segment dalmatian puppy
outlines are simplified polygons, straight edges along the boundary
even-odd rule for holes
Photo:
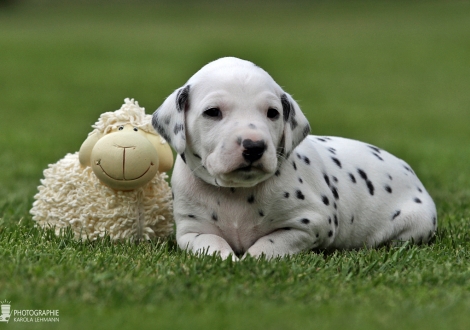
[[[220,254],[222,258],[236,258],[250,255],[256,257],[263,255],[267,258],[289,255],[311,249],[352,249],[377,246],[409,240],[420,243],[428,242],[436,231],[437,219],[434,202],[408,164],[385,151],[372,145],[344,138],[309,135],[310,129],[309,123],[296,102],[262,69],[248,61],[229,57],[209,63],[192,76],[186,84],[172,93],[153,115],[153,126],[178,153],[171,181],[174,195],[174,213],[178,246],[196,253]]]

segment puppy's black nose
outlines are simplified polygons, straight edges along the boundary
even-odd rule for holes
[[[242,154],[245,160],[252,162],[254,162],[262,157],[263,154],[266,149],[266,145],[264,140],[254,141],[250,139],[246,139],[244,140],[243,140],[242,144],[245,149]]]

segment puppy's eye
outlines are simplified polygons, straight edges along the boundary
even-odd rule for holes
[[[277,110],[273,108],[269,108],[267,113],[267,117],[270,119],[275,120],[279,118],[280,114]]]
[[[118,130],[123,130],[124,128],[124,126],[120,126],[119,125]]]
[[[139,128],[135,127],[132,129],[137,132],[139,130],[137,129]]]
[[[222,117],[222,113],[219,108],[210,108],[206,110],[205,110],[203,114],[206,117],[214,119],[221,119]]]

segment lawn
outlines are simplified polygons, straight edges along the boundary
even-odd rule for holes
[[[4,329],[303,329],[470,329],[470,147],[470,3],[466,1],[305,1],[283,2],[216,1],[161,3],[109,4],[105,2],[73,4],[26,0],[0,7],[0,232],[0,301],[11,301],[12,310],[60,310],[59,323],[15,322],[0,325]],[[313,134],[342,136],[366,141],[392,152],[410,163],[436,202],[440,227],[431,245],[334,252],[329,254],[311,252],[273,261],[247,259],[237,264],[210,256],[197,258],[178,249],[173,238],[165,241],[139,244],[110,242],[108,238],[93,242],[75,242],[67,232],[62,238],[36,228],[29,213],[43,170],[69,152],[77,151],[101,113],[118,109],[126,97],[135,98],[151,114],[173,90],[179,87],[206,62],[228,55],[251,60],[268,71],[297,100],[310,121]]]

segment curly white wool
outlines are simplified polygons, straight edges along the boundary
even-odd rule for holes
[[[65,228],[70,226],[77,238],[94,240],[107,234],[113,239],[149,240],[160,237],[165,237],[171,234],[174,226],[171,189],[166,181],[168,177],[166,173],[159,173],[148,183],[142,187],[131,191],[116,191],[101,183],[94,173],[91,167],[83,167],[79,161],[78,152],[72,154],[68,154],[56,163],[50,165],[44,171],[44,178],[38,188],[38,193],[34,196],[35,200],[30,211],[38,225],[44,228],[51,227],[55,228],[55,232],[58,236]],[[116,126],[128,123],[149,132],[154,132],[151,122],[151,115],[146,115],[144,109],[139,107],[137,102],[132,99],[125,99],[125,104],[117,111],[103,113],[93,128],[102,132],[107,132]]]
[[[152,115],[145,115],[145,109],[140,107],[136,100],[127,98],[123,101],[125,102],[119,110],[103,113],[95,124],[91,126],[96,129],[89,134],[98,131],[105,134],[114,128],[120,125],[130,124],[143,130],[149,133],[156,133],[152,125]]]
[[[68,154],[56,163],[49,165],[48,169],[44,170],[44,176],[39,187],[31,211],[34,220],[43,228],[54,227],[57,235],[66,227],[70,226],[75,234],[76,238],[80,238],[94,240],[107,234],[113,239],[143,239],[147,240],[170,235],[173,230],[172,201],[171,190],[165,180],[167,177],[167,173],[159,173],[149,183],[142,187],[131,191],[116,191],[101,183],[90,167],[81,167],[78,158],[78,153]]]

